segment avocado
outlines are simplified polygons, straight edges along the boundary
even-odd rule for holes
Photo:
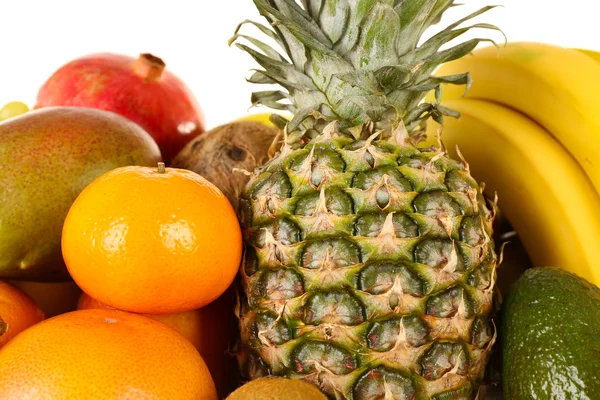
[[[600,288],[569,272],[553,267],[536,267],[528,270],[512,285],[505,299],[502,312],[501,335],[503,358],[503,383],[504,395],[507,400],[534,399],[600,399]]]
[[[103,110],[75,107],[48,107],[23,114],[0,123],[0,279],[36,281],[63,281],[71,279],[62,258],[60,245],[62,226],[68,211],[78,194],[90,183],[105,172],[118,167],[133,165],[154,166],[161,158],[159,148],[150,135],[136,124],[117,114]]]

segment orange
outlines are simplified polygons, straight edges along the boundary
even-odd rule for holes
[[[63,227],[62,240],[63,256],[70,274],[81,289],[90,296],[114,308],[138,313],[159,314],[173,314],[200,308],[218,298],[231,284],[237,272],[242,252],[242,235],[235,212],[225,196],[213,184],[194,172],[181,169],[165,168],[161,162],[158,169],[136,166],[117,168],[102,175],[83,190],[70,208]]]
[[[18,334],[29,327],[42,321],[45,317],[44,313],[35,302],[32,298],[16,287],[6,282],[0,281],[0,349]]]
[[[224,397],[235,388],[237,376],[237,367],[234,357],[228,354],[236,333],[236,320],[233,312],[234,304],[233,292],[230,288],[219,299],[200,309],[176,314],[162,314],[158,315],[146,314],[142,315],[163,323],[181,334],[197,349],[207,365],[215,383],[220,398]],[[77,310],[88,309],[110,309],[110,307],[82,293],[77,306]]]
[[[106,309],[97,309],[70,312],[46,320],[26,330],[16,337],[0,351],[0,363],[2,370],[0,377],[0,397],[6,399],[86,399],[90,398],[107,399],[139,399],[216,400],[217,396],[213,381],[201,356],[185,338],[163,324],[143,316]]]

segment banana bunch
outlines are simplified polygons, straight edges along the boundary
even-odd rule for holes
[[[456,146],[468,162],[473,176],[486,184],[486,192],[499,194],[498,206],[517,233],[535,266],[557,266],[575,273],[600,286],[600,55],[591,51],[571,49],[537,43],[514,43],[498,48],[492,46],[475,50],[473,55],[442,65],[436,75],[443,76],[469,72],[474,83],[465,97],[460,87],[443,85],[441,104],[461,113],[461,119],[445,118],[442,134],[444,145],[457,157]],[[430,126],[428,134],[430,138],[436,136],[438,127]]]

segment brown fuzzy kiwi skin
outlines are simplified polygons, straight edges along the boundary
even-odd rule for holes
[[[242,171],[251,172],[255,169],[269,160],[269,149],[281,130],[260,122],[248,121],[237,121],[219,126],[197,137],[187,144],[173,160],[170,166],[174,168],[178,168],[190,170],[199,174],[217,186],[226,196],[234,208],[237,209],[239,196],[249,179],[249,174]]]
[[[251,381],[242,386],[228,396],[226,400],[327,400],[327,397],[312,384],[300,380],[277,377],[266,377]]]

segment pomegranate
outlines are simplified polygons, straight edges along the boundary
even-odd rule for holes
[[[157,142],[165,162],[169,163],[190,140],[204,132],[204,116],[197,101],[187,86],[176,76],[167,70],[164,61],[150,54],[142,54],[136,59],[130,56],[108,53],[98,53],[78,58],[60,67],[44,84],[39,90],[35,108],[54,106],[70,106],[96,108],[114,112],[126,117],[146,130]]]

